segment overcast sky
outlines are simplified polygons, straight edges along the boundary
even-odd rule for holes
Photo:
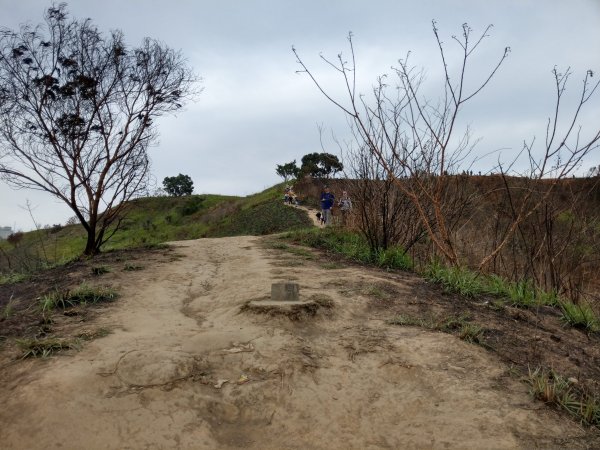
[[[177,116],[160,119],[160,141],[151,150],[153,173],[158,188],[164,177],[185,173],[193,179],[196,193],[247,195],[279,182],[274,166],[321,150],[318,125],[325,129],[323,144],[327,152],[338,153],[330,134],[342,139],[349,134],[343,114],[324,99],[307,77],[296,73],[299,67],[291,50],[292,44],[321,78],[335,89],[334,74],[318,61],[319,53],[334,58],[340,51],[347,52],[347,34],[353,31],[360,91],[367,93],[378,75],[390,72],[390,68],[410,50],[412,63],[424,67],[432,85],[440,76],[440,61],[430,22],[435,19],[446,46],[451,49],[451,35],[461,33],[461,25],[466,21],[477,34],[493,23],[491,34],[476,55],[470,80],[476,81],[508,45],[512,49],[509,57],[489,86],[465,109],[463,124],[468,123],[480,141],[477,148],[480,154],[502,149],[493,158],[507,158],[520,149],[524,140],[543,140],[546,120],[551,115],[554,97],[552,67],[574,71],[568,93],[575,95],[588,68],[600,75],[600,0],[422,0],[416,1],[342,0],[216,0],[71,0],[68,9],[73,18],[90,18],[102,30],[121,29],[130,45],[137,45],[146,36],[157,38],[173,48],[181,50],[202,80],[203,92]],[[24,207],[29,199],[36,221],[41,224],[63,223],[74,214],[46,193],[11,189],[0,181],[0,225],[28,231],[34,224]],[[37,24],[51,2],[39,0],[0,0],[0,26],[13,29],[26,22]],[[582,123],[589,131],[600,124],[600,94],[588,106]],[[579,173],[600,162],[600,151],[588,158]],[[488,170],[483,161],[475,170]]]

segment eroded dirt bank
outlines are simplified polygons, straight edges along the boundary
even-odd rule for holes
[[[509,376],[507,367],[483,349],[449,335],[387,325],[385,315],[369,309],[360,291],[346,289],[349,284],[378,282],[381,273],[353,267],[325,268],[317,261],[262,247],[260,238],[238,237],[173,243],[181,257],[166,265],[150,266],[141,271],[115,274],[114,283],[122,297],[98,320],[98,325],[113,330],[109,336],[88,343],[79,353],[42,360],[28,360],[6,367],[0,392],[0,447],[20,449],[151,449],[174,448],[197,449],[234,448],[273,449],[480,448],[562,448],[567,440],[572,447],[583,434],[575,425],[530,399],[525,386]],[[320,307],[315,316],[293,321],[287,317],[240,310],[247,301],[267,297],[272,282],[292,279],[299,283],[301,296],[331,300],[333,307]],[[398,280],[398,291],[410,294]]]

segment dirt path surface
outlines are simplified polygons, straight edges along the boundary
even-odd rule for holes
[[[263,246],[264,238],[238,237],[173,243],[181,257],[168,264],[115,275],[114,282],[122,297],[98,321],[98,325],[112,329],[112,334],[86,344],[79,353],[42,360],[27,360],[13,366],[0,387],[0,448],[15,449],[191,449],[244,448],[259,449],[562,448],[561,439],[576,438],[583,434],[575,425],[530,399],[526,386],[510,377],[507,368],[488,352],[449,335],[387,325],[383,315],[369,309],[362,294],[346,290],[347,282],[376,282],[383,273],[356,267],[325,268],[318,261]],[[318,299],[320,308],[302,312],[293,320],[284,315],[261,314],[241,308],[250,300],[268,298],[271,282],[297,280],[302,298]]]

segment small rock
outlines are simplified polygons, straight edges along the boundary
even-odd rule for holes
[[[227,379],[219,379],[215,385],[213,386],[217,389],[221,389],[223,385],[230,381]]]
[[[569,377],[567,381],[572,384],[578,384],[578,382],[577,378],[573,377]]]

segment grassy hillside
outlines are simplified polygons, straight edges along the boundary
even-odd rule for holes
[[[311,222],[304,211],[282,205],[283,183],[256,194],[245,197],[214,195],[195,195],[183,197],[153,197],[136,199],[128,203],[126,216],[120,228],[104,246],[103,251],[155,245],[167,241],[239,235],[261,235],[297,229],[310,226]],[[46,266],[62,263],[80,255],[85,245],[84,229],[79,225],[64,226],[56,226],[46,229],[24,233],[16,244],[0,240],[0,274],[8,275],[17,272],[30,272]]]

